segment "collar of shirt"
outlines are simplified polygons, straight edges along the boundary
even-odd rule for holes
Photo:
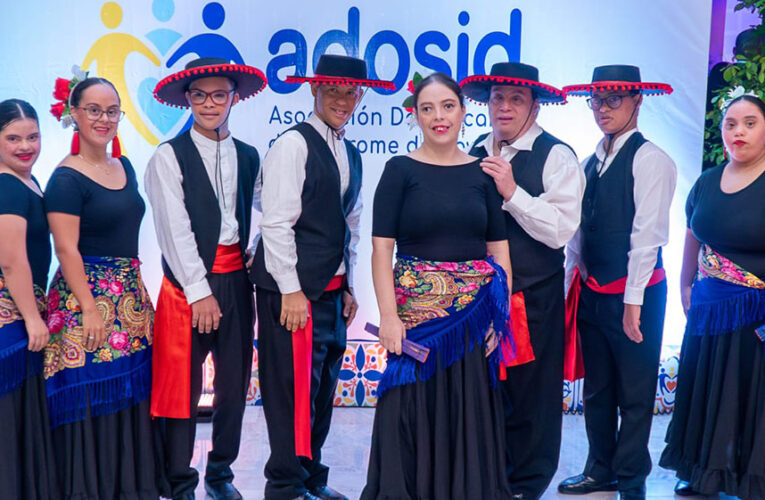
[[[528,130],[511,144],[503,146],[501,149],[500,155],[505,158],[514,156],[518,151],[525,150],[530,151],[532,148],[535,141],[543,131],[543,130],[535,121]],[[489,155],[493,156],[494,138],[493,133],[489,133],[487,136],[479,145],[485,148]]]
[[[629,130],[617,138],[614,142],[611,153],[608,155],[610,160],[616,155],[631,136],[638,131],[637,127]],[[595,154],[600,161],[603,161],[606,155],[605,147],[607,138],[603,137],[599,142],[596,148]]]
[[[345,128],[338,132],[331,128],[320,118],[313,112],[305,121],[315,128],[331,147],[335,147],[343,143],[343,137],[345,133]]]
[[[191,137],[199,152],[203,159],[207,159],[212,162],[212,166],[215,164],[215,160],[217,141],[206,137],[192,127],[190,130]],[[221,150],[228,148],[233,146],[233,140],[232,135],[231,133],[224,139],[220,141]]]

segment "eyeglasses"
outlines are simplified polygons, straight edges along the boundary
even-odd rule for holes
[[[227,103],[229,96],[233,94],[235,90],[226,91],[222,90],[216,90],[210,93],[197,89],[191,89],[187,91],[191,103],[195,105],[200,105],[204,104],[209,96],[214,104],[223,105]]]
[[[108,122],[118,122],[125,116],[125,112],[117,108],[111,108],[104,110],[96,106],[85,106],[87,107],[74,106],[85,111],[87,118],[91,121],[97,121],[101,118],[103,114],[106,114]]]
[[[592,97],[587,99],[586,101],[590,109],[596,110],[600,110],[604,102],[610,109],[618,109],[622,104],[624,97],[629,97],[632,95],[626,94],[623,95],[611,95],[603,99],[596,97]]]

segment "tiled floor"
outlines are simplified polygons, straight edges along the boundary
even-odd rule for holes
[[[358,497],[364,485],[374,410],[363,408],[335,408],[331,430],[324,451],[324,462],[331,466],[330,485],[354,499]],[[264,485],[263,468],[269,452],[265,423],[262,407],[247,407],[240,455],[233,467],[236,475],[235,484],[247,500],[258,500],[262,498]],[[558,482],[564,478],[581,472],[587,451],[587,444],[582,416],[563,415],[563,440],[559,469],[548,491],[542,498],[549,499],[561,498],[574,499],[557,493],[555,488]],[[655,466],[647,482],[648,497],[653,498],[672,498],[675,480],[673,473]],[[211,424],[199,424],[193,464],[202,471],[210,444]],[[655,464],[663,448],[663,440],[670,416],[658,416],[654,420],[650,444],[651,455]],[[586,500],[599,500],[615,498],[615,494],[602,494],[587,495]],[[204,500],[204,490],[201,484],[197,490],[197,499]]]

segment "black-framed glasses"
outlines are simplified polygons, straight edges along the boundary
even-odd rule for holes
[[[107,120],[111,122],[118,122],[125,116],[125,112],[117,108],[109,108],[105,110],[97,106],[93,105],[84,107],[78,106],[76,107],[85,111],[85,113],[87,118],[91,121],[98,121],[106,113]]]
[[[618,109],[622,104],[624,98],[631,96],[628,94],[624,94],[622,95],[611,95],[603,99],[596,97],[592,97],[587,99],[586,101],[590,109],[596,110],[600,110],[604,102],[610,109]]]
[[[216,90],[210,93],[197,89],[189,89],[187,92],[191,103],[195,105],[202,105],[207,101],[208,95],[214,104],[223,105],[227,103],[229,98],[235,91],[233,89],[229,91],[221,90]]]

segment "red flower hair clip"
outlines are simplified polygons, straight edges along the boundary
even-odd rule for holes
[[[73,77],[69,80],[62,78],[56,78],[53,96],[57,101],[51,105],[50,112],[57,120],[61,122],[63,127],[66,128],[72,124],[73,120],[71,116],[69,99],[73,88],[78,83],[88,77],[88,73],[83,71],[79,66],[75,65],[72,68]]]

